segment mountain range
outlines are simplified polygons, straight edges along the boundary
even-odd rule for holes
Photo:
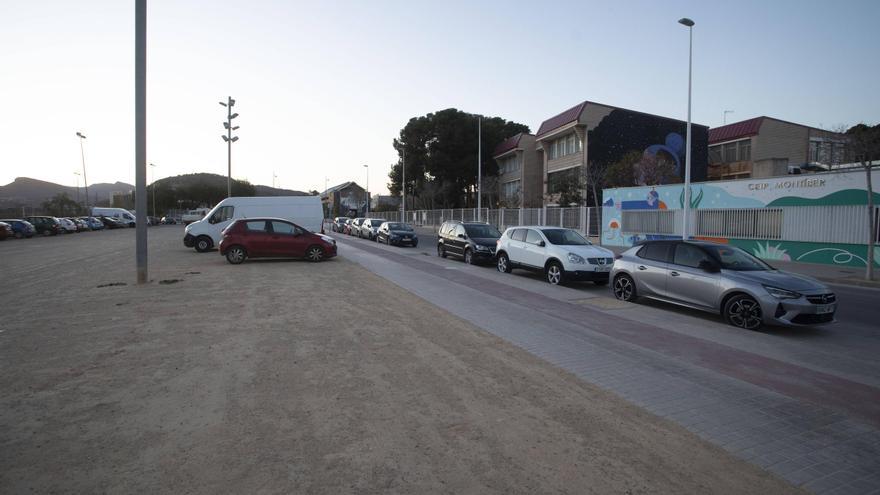
[[[60,193],[65,193],[70,198],[75,200],[85,194],[84,189],[54,183],[25,177],[19,177],[7,185],[0,186],[0,208],[36,207]],[[227,177],[216,174],[200,173],[163,178],[157,184],[167,185],[174,189],[178,187],[195,183],[214,186],[221,185],[225,188]],[[109,200],[112,193],[126,193],[132,191],[136,186],[123,182],[89,184],[89,190],[90,202],[94,204],[100,202]],[[255,191],[257,196],[289,196],[308,195],[308,192],[277,188],[261,185],[254,185]]]

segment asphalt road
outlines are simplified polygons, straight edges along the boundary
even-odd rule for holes
[[[837,324],[814,327],[768,328],[758,332],[743,331],[725,324],[720,317],[660,303],[629,304],[615,300],[608,289],[588,283],[561,287],[549,286],[541,276],[521,271],[503,275],[490,266],[469,266],[460,261],[436,257],[436,237],[421,234],[418,248],[388,246],[337,234],[341,256],[349,257],[375,273],[494,334],[592,383],[598,384],[659,415],[677,422],[704,438],[791,481],[816,492],[860,493],[880,488],[880,410],[880,338],[878,290],[835,286],[841,301]]]

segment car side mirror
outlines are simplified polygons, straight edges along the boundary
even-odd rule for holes
[[[711,261],[707,260],[701,260],[698,265],[698,268],[710,273],[715,273],[720,271],[719,266],[715,263]]]
[[[458,234],[458,237],[462,239],[466,239],[466,234]]]
[[[541,240],[536,244],[540,247],[545,247],[546,245],[545,241]]]

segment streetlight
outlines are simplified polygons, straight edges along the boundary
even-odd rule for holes
[[[689,59],[688,82],[688,105],[687,116],[686,149],[685,178],[684,189],[683,222],[682,238],[688,240],[690,199],[691,159],[691,110],[692,88],[692,39],[693,41],[692,29],[694,25],[694,21],[688,18],[682,18],[677,22],[689,28]]]
[[[366,191],[365,189],[366,197],[366,214],[368,217],[369,213],[370,206],[369,183],[369,165],[365,164],[362,166],[367,169],[366,182]]]
[[[478,151],[477,156],[478,168],[477,197],[478,201],[477,206],[477,221],[481,221],[481,154],[481,117],[478,117]]]
[[[76,134],[80,139],[82,164],[84,184],[85,198],[84,205],[86,209],[89,216],[91,216],[91,212],[88,207],[89,199],[88,187],[86,171],[86,167],[84,158],[84,154],[83,141],[87,137],[78,131]]]
[[[153,216],[157,218],[156,201],[156,196],[155,173],[155,169],[156,165],[152,163],[149,164],[153,172],[153,181],[151,182],[152,190],[152,196]]]
[[[234,127],[231,125],[232,119],[237,118],[239,114],[237,113],[232,114],[232,108],[236,101],[229,96],[227,102],[219,102],[219,104],[227,108],[227,120],[222,124],[227,131],[227,135],[222,135],[223,140],[228,144],[228,165],[227,188],[227,197],[231,197],[231,145],[239,139],[236,135],[236,137],[232,137],[232,131],[239,129],[239,125]]]
[[[405,164],[405,149],[404,145],[401,146],[402,154],[402,191],[403,195],[402,199],[401,222],[406,222],[406,187]]]

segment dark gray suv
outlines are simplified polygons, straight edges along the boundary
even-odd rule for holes
[[[466,263],[471,264],[494,261],[495,251],[497,247],[497,241],[502,236],[497,228],[487,223],[477,222],[446,221],[441,225],[438,235],[437,253],[439,257],[455,256],[463,259]]]

